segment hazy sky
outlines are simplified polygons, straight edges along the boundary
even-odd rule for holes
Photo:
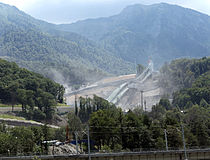
[[[138,3],[145,4],[151,4],[155,3],[164,2],[181,5],[181,6],[194,9],[207,14],[210,15],[210,0],[0,0],[0,2],[9,4],[13,5],[34,17],[40,19],[50,22],[55,23],[70,23],[75,21],[89,18],[104,17],[113,15],[118,13],[124,8],[129,5]]]

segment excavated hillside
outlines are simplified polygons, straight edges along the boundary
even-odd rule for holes
[[[113,103],[120,107],[124,110],[132,109],[137,106],[141,107],[145,110],[149,111],[154,104],[158,103],[162,95],[162,90],[160,86],[159,85],[159,73],[157,72],[152,72],[149,76],[142,80],[138,79],[137,78],[135,74],[118,76],[119,77],[112,77],[104,79],[86,87],[76,91],[66,94],[67,104],[72,105],[74,105],[75,99],[75,95],[78,97],[82,96],[83,97],[93,97],[94,94],[108,100]],[[143,99],[141,94],[142,93],[143,90]],[[114,95],[113,97],[111,96]]]

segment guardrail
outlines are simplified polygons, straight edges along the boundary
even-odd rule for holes
[[[129,152],[109,153],[94,153],[87,155],[89,154],[71,155],[48,155],[30,156],[26,156],[6,157],[0,157],[1,160],[23,160],[21,159],[30,160],[42,159],[49,160],[53,159],[66,160],[86,160],[89,158],[93,160],[122,160],[120,159],[127,160],[137,160],[135,159],[144,160],[155,160],[159,159],[170,160],[184,160],[184,150],[172,150],[168,151],[151,151],[133,152]],[[210,148],[205,148],[207,149],[193,149],[187,150],[187,154],[188,160],[210,160]]]

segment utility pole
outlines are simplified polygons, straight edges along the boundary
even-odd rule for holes
[[[183,124],[181,124],[182,132],[183,144],[184,148],[185,160],[189,160],[187,158],[186,147],[184,133],[184,129]]]
[[[89,130],[89,126],[87,126],[87,130],[88,138],[88,154],[89,160],[91,160],[90,151],[90,137]]]
[[[88,100],[88,95],[85,95],[86,99],[85,97],[85,102],[86,110],[89,106],[88,105],[87,98]]]
[[[78,112],[77,99],[77,94],[75,94],[75,115],[78,116]]]
[[[168,144],[167,137],[167,133],[166,129],[164,129],[165,139],[166,147],[166,151],[168,151]]]
[[[146,100],[144,100],[144,101],[145,113],[147,109],[146,104]]]
[[[76,150],[78,156],[78,134],[79,133],[75,132],[76,145]]]
[[[137,76],[137,69],[136,58],[135,60],[135,64],[134,69],[136,73],[136,78]]]
[[[143,111],[143,91],[141,91],[141,105]]]
[[[67,124],[66,129],[66,142],[69,143],[70,141],[69,130],[69,126]]]

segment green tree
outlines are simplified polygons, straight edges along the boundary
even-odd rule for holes
[[[21,103],[22,107],[22,111],[25,112],[26,112],[27,98],[26,90],[24,89],[18,89],[17,91],[17,95],[19,103]]]
[[[47,92],[43,92],[42,90],[39,90],[39,97],[37,99],[37,105],[40,110],[45,113],[46,117],[47,120],[51,120],[53,117],[55,111],[54,107],[56,103],[53,97],[53,95],[51,95],[51,94]]]
[[[128,148],[132,150],[132,149],[139,148],[144,147],[142,146],[146,143],[143,141],[141,141],[141,139],[143,134],[147,135],[146,134],[145,128],[146,129],[143,125],[143,123],[141,119],[139,119],[139,117],[130,110],[125,116],[124,122],[123,126],[125,127],[124,133],[126,133],[125,137],[125,142],[123,144],[123,148]]]
[[[66,138],[66,127],[62,127],[60,128],[55,130],[55,139],[61,141],[61,142],[65,142]]]
[[[167,110],[171,109],[171,105],[169,100],[165,98],[161,98],[159,102],[159,105],[163,106],[166,110]]]
[[[68,115],[68,121],[69,129],[71,132],[80,131],[82,130],[82,123],[80,119],[76,115],[71,112],[69,112]]]
[[[107,109],[105,110],[98,110],[97,112],[93,112],[89,121],[90,127],[91,136],[95,142],[95,143],[98,147],[98,149],[101,149],[103,145],[104,146],[108,146],[113,149],[115,146],[115,144],[121,140],[119,135],[120,129],[117,119],[117,110]]]
[[[189,109],[185,118],[186,124],[190,127],[191,133],[197,137],[198,145],[201,146],[208,146],[210,143],[210,139],[209,137],[210,133],[208,127],[209,129],[210,121],[210,115],[207,109],[197,106],[199,105],[194,105],[193,107]]]
[[[24,153],[28,154],[29,152],[33,152],[34,146],[35,148],[34,136],[33,132],[28,128],[24,127],[16,127],[12,129],[11,132],[12,137],[15,137],[16,145],[18,154],[19,153],[23,153],[24,155]]]
[[[166,110],[162,105],[156,104],[157,105],[153,105],[152,108],[151,113],[150,111],[149,115],[153,120],[162,120],[162,117],[165,115],[166,111]]]
[[[200,102],[200,106],[204,108],[206,108],[210,107],[210,104],[207,103],[205,99],[202,98]]]
[[[6,89],[7,89],[10,95],[10,100],[9,98],[10,101],[8,102],[11,102],[12,106],[12,112],[14,110],[14,106],[17,102],[17,93],[16,95],[17,91],[18,87],[19,87],[19,83],[15,82],[11,82],[13,83],[10,83]]]

